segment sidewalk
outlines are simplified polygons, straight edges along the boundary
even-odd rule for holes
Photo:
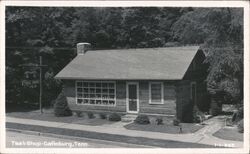
[[[169,140],[182,142],[195,143],[204,144],[213,146],[216,144],[222,144],[220,145],[229,144],[234,144],[234,147],[238,147],[238,148],[243,146],[243,142],[233,141],[220,139],[213,136],[211,135],[215,132],[220,129],[223,123],[221,122],[219,118],[213,118],[206,121],[206,123],[209,125],[205,127],[194,133],[190,134],[169,134],[165,133],[151,132],[132,130],[128,130],[123,127],[115,127],[115,126],[111,128],[109,125],[108,127],[102,126],[96,126],[82,125],[66,123],[54,122],[43,121],[28,119],[15,118],[11,117],[6,117],[6,122],[10,123],[14,123],[26,125],[32,125],[48,127],[57,128],[61,128],[73,130],[77,130],[90,132],[101,133],[117,135],[121,135],[131,137],[142,137],[150,139],[152,139]]]

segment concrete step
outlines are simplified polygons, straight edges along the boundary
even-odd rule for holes
[[[132,114],[127,114],[121,117],[121,119],[122,122],[131,122],[135,120],[137,116],[138,115]]]

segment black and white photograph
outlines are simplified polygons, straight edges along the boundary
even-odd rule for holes
[[[2,41],[1,54],[1,120],[1,153],[113,153],[170,153],[197,153],[249,153],[249,2],[243,0],[236,3],[232,1],[197,2],[179,1],[163,1],[159,2],[147,1],[132,2],[104,1],[99,3],[75,1],[71,3],[64,1],[53,2],[43,1],[8,3],[8,1],[1,3],[1,26],[1,37]]]

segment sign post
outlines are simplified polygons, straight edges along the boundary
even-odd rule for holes
[[[43,92],[41,91],[43,91],[42,84],[43,86],[42,81],[42,71],[43,67],[45,67],[48,65],[43,65],[42,62],[42,56],[39,56],[39,64],[27,65],[23,65],[21,66],[28,67],[32,67],[39,68],[39,104],[40,114],[43,114],[42,103],[42,96]]]

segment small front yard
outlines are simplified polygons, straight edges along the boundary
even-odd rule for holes
[[[180,134],[180,126],[175,126],[170,124],[166,124],[158,125],[152,123],[143,125],[134,123],[132,123],[125,126],[123,126],[127,129],[133,130],[146,131],[157,132],[173,134]],[[182,134],[191,133],[193,133],[204,127],[204,125],[195,124],[193,123],[181,123],[182,130]]]
[[[223,139],[228,140],[239,141],[243,141],[243,133],[239,133],[237,129],[237,127],[225,127],[221,129],[213,134],[213,136]]]
[[[40,114],[39,110],[28,112],[11,112],[6,114],[6,116],[14,117],[19,118],[30,119],[46,121],[57,122],[69,123],[76,124],[86,125],[97,126],[106,125],[114,123],[115,122],[109,121],[106,119],[101,119],[95,115],[96,117],[92,119],[89,119],[86,114],[82,117],[78,117],[73,115],[72,116],[60,117],[56,117],[53,112],[53,109],[46,109],[43,114]]]
[[[38,120],[55,122],[59,122],[76,124],[85,125],[96,126],[100,126],[104,125],[112,127],[112,125],[116,122],[110,121],[107,119],[101,119],[99,115],[100,114],[94,114],[95,118],[88,118],[87,114],[86,113],[81,117],[79,117],[75,115],[63,117],[56,117],[53,112],[53,109],[45,109],[43,114],[40,114],[39,110],[37,110],[29,112],[11,112],[6,114],[7,116],[21,118]],[[180,126],[174,126],[172,123],[173,118],[163,118],[164,122],[162,125],[158,125],[154,122],[154,118],[151,118],[151,123],[146,125],[142,125],[134,123],[131,123],[124,126],[127,129],[132,130],[149,131],[154,132],[158,132],[174,134],[179,134],[180,132]],[[184,134],[189,133],[193,133],[205,126],[197,124],[191,123],[181,123],[182,129],[182,133]]]

